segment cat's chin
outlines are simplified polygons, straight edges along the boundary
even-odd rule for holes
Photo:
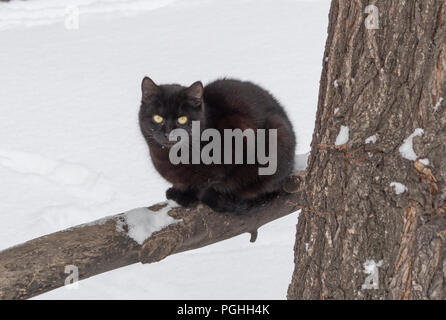
[[[161,148],[165,149],[165,148],[169,149],[178,142],[166,142],[164,143],[158,143]]]

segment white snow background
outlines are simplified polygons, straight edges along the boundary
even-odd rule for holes
[[[108,0],[42,0],[16,1],[0,4],[0,250],[49,233],[104,217],[163,201],[168,184],[156,173],[148,157],[148,149],[139,131],[137,120],[141,80],[147,73],[158,83],[179,83],[187,85],[197,80],[207,82],[225,76],[254,81],[270,90],[284,105],[295,127],[298,141],[298,154],[309,152],[314,121],[328,17],[329,1],[267,0],[224,0],[219,1],[191,0]],[[260,228],[257,243],[251,244],[247,234],[204,248],[171,256],[158,263],[147,265],[138,264],[112,271],[80,282],[77,289],[60,288],[36,298],[45,299],[284,299],[293,269],[293,249],[297,217],[295,213]],[[67,30],[64,26],[64,9],[71,4],[78,5],[80,14],[79,30]]]

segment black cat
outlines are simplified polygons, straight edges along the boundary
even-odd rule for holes
[[[176,84],[164,85],[157,85],[147,76],[142,83],[142,102],[139,114],[140,128],[148,144],[153,163],[158,172],[174,186],[166,191],[166,197],[186,207],[200,201],[216,211],[243,214],[277,194],[287,176],[292,172],[295,152],[295,137],[292,126],[283,108],[270,93],[253,83],[227,79],[217,80],[204,87],[199,80],[187,88]],[[263,167],[256,156],[255,163],[247,164],[246,145],[244,149],[243,164],[172,164],[169,157],[169,152],[174,142],[169,141],[169,134],[173,129],[182,128],[191,133],[192,121],[199,121],[201,132],[208,128],[214,128],[223,135],[225,129],[252,129],[256,132],[260,129],[277,129],[277,167],[273,174],[259,176],[259,168]],[[266,135],[266,151],[269,151],[268,133]],[[225,152],[222,142],[222,155]]]

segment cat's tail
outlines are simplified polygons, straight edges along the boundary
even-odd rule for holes
[[[256,198],[243,201],[242,202],[238,207],[238,209],[236,213],[246,215],[252,215],[256,213],[259,209],[263,209],[269,205],[271,201],[275,199],[279,194],[279,191],[274,191],[276,192],[272,192],[264,194]]]

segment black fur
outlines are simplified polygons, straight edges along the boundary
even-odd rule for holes
[[[170,85],[157,85],[147,76],[142,83],[143,96],[139,116],[140,128],[148,144],[153,164],[159,173],[174,186],[166,191],[166,197],[175,201],[183,206],[190,206],[200,201],[216,211],[242,214],[274,197],[278,192],[287,176],[291,173],[294,164],[295,144],[295,136],[290,122],[283,108],[271,94],[254,83],[228,79],[217,80],[203,88],[201,82],[196,82],[188,88],[176,84]],[[223,129],[277,129],[277,172],[272,175],[258,175],[259,164],[183,164],[173,165],[169,159],[169,148],[173,144],[167,140],[170,130],[180,127],[190,132],[192,120],[200,121],[201,129],[214,128],[220,131],[223,138]],[[162,124],[155,123],[152,117],[156,114],[165,118]],[[183,125],[178,124],[177,119],[181,116],[187,116],[189,121]]]

